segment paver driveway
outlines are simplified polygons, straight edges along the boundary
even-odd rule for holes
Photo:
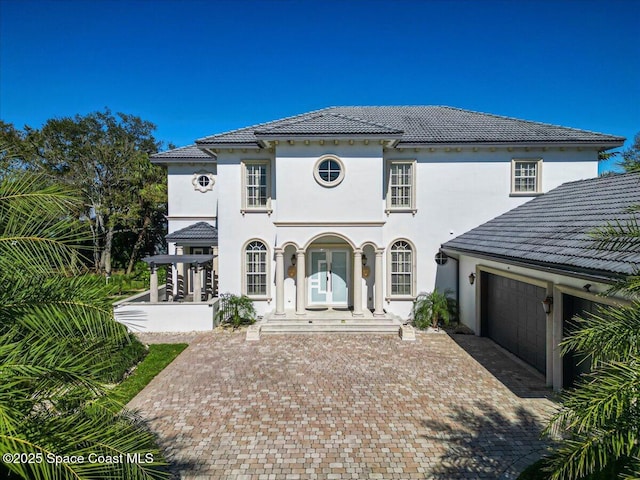
[[[541,454],[542,442],[538,439],[543,419],[555,408],[542,384],[542,378],[515,362],[484,337],[419,334],[416,342],[403,342],[392,336],[336,335],[265,336],[258,342],[244,342],[244,333],[216,332],[201,335],[129,404],[149,420],[175,469],[184,479],[235,478],[265,479],[422,478],[448,479],[465,478],[512,478]]]

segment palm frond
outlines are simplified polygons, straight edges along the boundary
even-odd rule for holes
[[[608,362],[598,367],[582,379],[575,389],[565,392],[561,409],[553,418],[543,433],[556,437],[568,435],[547,462],[553,479],[576,479],[593,472],[601,470],[612,462],[622,458],[631,457],[638,454],[638,443],[640,439],[640,413],[637,409],[638,393],[640,389],[640,356],[631,356],[630,363],[622,362]]]
[[[640,302],[635,302],[628,306],[611,306],[598,309],[597,313],[591,313],[574,319],[572,323],[576,328],[574,332],[561,343],[563,354],[573,351],[590,356],[595,364],[603,360],[620,360],[636,355],[640,352]]]
[[[41,176],[24,174],[20,176],[10,176],[0,180],[0,269],[9,272],[13,275],[22,274],[31,275],[35,273],[45,274],[55,271],[67,270],[79,266],[79,256],[78,247],[89,237],[83,224],[70,215],[81,206],[69,190],[53,185],[47,186]]]
[[[638,252],[640,249],[640,226],[637,218],[634,214],[629,220],[623,221],[617,220],[606,225],[595,229],[591,235],[595,242],[595,248],[600,250],[631,251]]]

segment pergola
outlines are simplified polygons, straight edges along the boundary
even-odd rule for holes
[[[181,264],[188,265],[190,269],[194,271],[193,280],[193,302],[200,301],[202,294],[202,287],[199,273],[204,265],[212,265],[215,256],[211,254],[184,254],[168,255],[163,254],[144,257],[143,261],[150,265],[150,302],[154,303],[158,303],[158,285],[157,266],[164,265],[169,265],[176,266]]]

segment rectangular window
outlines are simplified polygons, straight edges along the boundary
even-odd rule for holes
[[[402,251],[396,250],[391,252],[391,295],[412,295],[412,270],[411,251],[409,250]]]
[[[415,161],[391,161],[389,167],[387,197],[387,211],[411,211],[415,213]]]
[[[269,161],[245,161],[243,164],[243,191],[244,191],[242,211],[266,211],[270,212],[271,207],[270,176]]]
[[[512,194],[533,194],[541,192],[541,169],[542,161],[541,159],[533,160],[518,160],[514,159],[512,162]]]
[[[266,295],[267,291],[266,253],[266,251],[247,250],[246,267],[247,295],[252,296],[257,296]]]

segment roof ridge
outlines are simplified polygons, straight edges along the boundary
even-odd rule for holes
[[[208,138],[221,136],[229,134],[253,129],[255,131],[256,128],[274,123],[293,119],[321,112],[328,109],[334,107],[325,107],[320,109],[319,109],[294,115],[293,116],[285,117],[271,121],[258,123],[250,126],[233,129],[199,138],[195,140],[195,144]]]
[[[163,151],[154,153],[149,156],[149,158],[157,158],[170,156],[178,154],[187,151],[192,150],[196,150],[204,156],[202,157],[210,157],[194,143],[184,146],[178,147]],[[188,156],[183,158],[189,158]]]
[[[268,128],[256,129],[255,132],[264,132],[278,128],[299,124],[306,121],[324,117],[327,116],[353,121],[364,125],[373,126],[401,133],[403,130],[387,125],[381,123],[375,122],[358,117],[335,112],[326,111],[336,107],[329,107],[320,111],[310,112],[287,119],[271,122],[269,123],[280,123],[277,125],[272,125]]]
[[[561,186],[579,183],[593,182],[609,180],[609,181],[614,178],[626,177],[631,177],[636,176],[640,178],[640,172],[608,172],[595,177],[586,179],[576,180],[565,182],[559,185]]]
[[[365,124],[385,128],[397,132],[403,132],[403,130],[391,126],[383,123],[375,122],[358,117],[337,113],[330,113],[330,115],[357,121]]]

